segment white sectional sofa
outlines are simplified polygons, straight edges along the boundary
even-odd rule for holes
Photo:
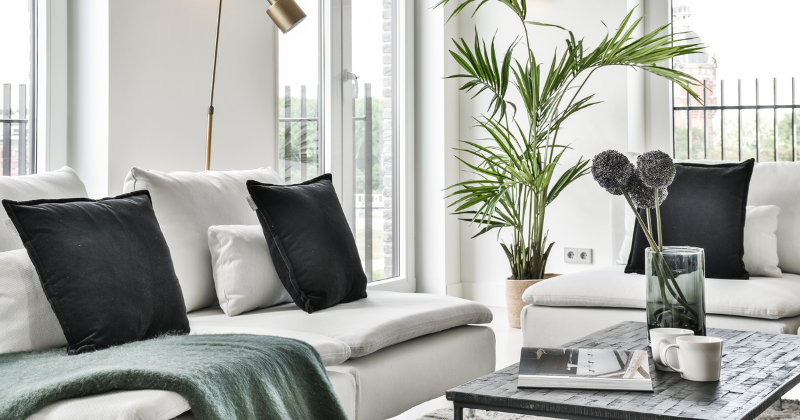
[[[749,191],[748,206],[776,205],[780,208],[777,235],[779,264],[783,278],[752,277],[748,280],[706,279],[706,298],[707,326],[712,327],[797,335],[800,327],[800,162],[768,162],[755,164]],[[631,245],[632,221],[624,224],[626,205],[616,201],[612,207],[613,220],[609,222],[613,231],[612,243],[621,251],[618,265],[601,267],[546,280],[532,286],[524,293],[523,298],[528,304],[521,313],[524,346],[556,346],[623,321],[645,321],[645,278],[641,275],[624,273],[624,264]]]
[[[245,201],[246,189],[240,178],[264,175],[260,173],[231,173],[217,172],[168,174],[133,169],[126,183],[126,190],[149,189],[155,211],[170,248],[189,312],[192,334],[256,334],[289,337],[307,342],[316,348],[325,363],[331,383],[349,418],[361,420],[387,419],[418,404],[441,395],[448,389],[493,371],[495,367],[495,336],[490,327],[476,325],[492,322],[490,309],[478,303],[445,296],[368,290],[367,298],[308,314],[291,302],[229,317],[217,306],[205,233],[211,225],[259,223]],[[75,420],[108,419],[126,420],[193,419],[188,404],[179,394],[157,390],[122,391],[61,401],[44,408],[29,419],[34,420]],[[50,173],[59,183],[39,175],[0,180],[0,198],[21,200],[73,194],[62,184],[81,182],[71,170],[66,169],[60,174]],[[36,192],[40,197],[29,197],[19,193],[41,182],[49,183]],[[82,185],[71,185],[75,191],[85,191]]]

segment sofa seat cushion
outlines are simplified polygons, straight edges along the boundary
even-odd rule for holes
[[[103,419],[126,420],[162,420],[171,419],[190,409],[187,400],[175,392],[160,390],[130,390],[126,391],[118,391],[64,400],[48,405],[31,416],[26,420],[90,420]]]
[[[540,282],[527,289],[523,295],[523,300],[530,304],[541,306],[582,307],[645,308],[646,283],[644,276],[635,274],[624,274],[624,267],[614,265],[565,275]],[[737,280],[706,278],[706,313],[768,319],[778,319],[800,315],[800,275],[784,273],[782,278],[751,277],[750,280]]]
[[[244,334],[277,336],[286,338],[290,338],[306,342],[314,347],[320,355],[325,366],[333,366],[341,364],[350,358],[351,352],[350,347],[342,341],[320,334],[276,328],[253,327],[230,325],[220,325],[214,326],[198,325],[190,320],[191,330],[191,335],[221,334]],[[234,320],[237,318],[228,318]]]
[[[319,334],[342,341],[350,347],[352,358],[365,356],[383,348],[421,336],[468,324],[490,323],[493,315],[488,308],[482,304],[457,298],[438,295],[379,291],[370,291],[367,298],[339,305],[309,314],[302,311],[293,303],[258,310],[228,318],[220,308],[210,308],[190,313],[189,317],[192,330],[210,327],[247,327],[272,328]]]

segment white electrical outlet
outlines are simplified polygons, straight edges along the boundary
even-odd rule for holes
[[[586,248],[564,248],[564,260],[566,263],[585,264],[592,264],[592,249]]]

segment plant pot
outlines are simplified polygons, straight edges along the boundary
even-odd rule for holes
[[[647,301],[646,302],[648,330],[655,328],[680,328],[692,330],[695,334],[704,336],[706,332],[706,319],[704,293],[704,250],[700,248],[674,246],[676,247],[664,247],[662,253],[654,252],[649,248],[645,250],[646,260]]]
[[[558,276],[560,274],[545,274],[544,279],[528,280],[514,280],[508,279],[506,282],[506,301],[508,321],[510,326],[517,329],[521,328],[520,317],[522,308],[528,304],[522,300],[522,296],[525,290],[532,285],[537,283],[543,280]]]

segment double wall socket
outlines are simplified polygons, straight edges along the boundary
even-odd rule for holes
[[[592,264],[592,249],[584,248],[564,248],[564,260],[566,263],[585,264]]]

